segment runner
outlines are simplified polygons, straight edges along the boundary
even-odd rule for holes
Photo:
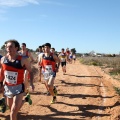
[[[1,59],[1,58],[4,56],[0,55],[0,61]]]
[[[64,51],[64,47],[63,49],[62,47],[61,52],[58,57],[60,58],[61,65],[62,67],[63,75],[65,75],[66,71],[66,66],[67,56],[65,52]]]
[[[40,59],[40,55],[41,57],[43,53],[44,55],[44,44],[43,46],[42,44],[41,48],[40,52],[41,51],[38,56],[38,61],[37,59],[38,63],[38,66],[39,66]],[[41,76],[43,72],[42,66],[40,67],[38,67],[39,72],[40,79],[39,80],[41,83]]]
[[[73,59],[75,64],[76,58],[76,54],[73,54]]]
[[[72,50],[71,52],[70,50],[69,59],[69,63],[71,63],[72,65],[73,55]]]
[[[65,54],[66,52],[67,60],[66,62],[69,63],[70,62],[69,57],[70,53],[69,48],[67,48]]]
[[[42,48],[42,52],[44,53],[45,52],[44,45],[43,43]]]
[[[30,62],[30,67],[31,65],[31,64],[34,60],[31,53],[26,47],[26,43],[22,43],[21,48],[20,52],[19,50],[18,53],[18,54],[24,57],[28,58],[28,59]],[[24,76],[24,81],[26,82],[25,85],[25,90],[27,94],[29,90],[28,85],[28,81],[30,76],[28,71],[26,70],[25,69]]]
[[[51,45],[50,43],[47,43],[44,45],[45,53],[40,56],[39,67],[43,66],[42,67],[44,71],[44,74],[43,72],[45,83],[50,93],[53,97],[52,102],[51,100],[51,104],[54,103],[55,103],[56,99],[57,91],[55,86],[54,88],[54,82],[56,75],[56,71],[55,66],[57,62],[58,64],[59,60],[57,56],[52,54],[50,51]],[[59,66],[56,68],[59,69]]]
[[[57,62],[55,66],[56,72],[59,72],[58,69],[60,65],[60,60],[58,56],[57,52],[55,52],[55,48],[51,48],[51,52],[52,54],[57,56],[59,60],[58,63]],[[55,86],[54,87],[56,90]]]
[[[45,84],[46,90],[47,90],[44,94],[48,96],[50,95],[49,89],[48,88],[44,81],[41,81],[41,78],[44,72],[44,69],[42,69],[42,66],[37,68],[39,68],[39,73],[40,73],[39,76],[40,76],[40,80],[39,81],[44,84]],[[42,53],[41,54],[43,54],[45,52],[44,45],[43,43],[42,48]],[[39,57],[38,61],[39,61],[40,61],[40,57],[41,55],[39,53],[38,59]],[[38,62],[38,66],[39,66],[39,62]],[[58,70],[57,68],[56,70]],[[52,49],[52,48],[51,47],[51,49]],[[52,52],[51,51],[51,53],[52,53]],[[42,72],[40,72],[40,71],[41,71]]]
[[[0,87],[3,92],[3,82],[0,82]],[[0,60],[1,62],[1,58],[4,56],[0,55]],[[1,63],[0,65],[0,73],[1,71]]]
[[[39,77],[39,81],[43,84],[45,85],[47,91],[43,94],[45,94],[49,96],[50,94],[49,90],[47,86],[44,81],[43,82],[41,78],[43,77],[44,70],[41,65],[41,67],[39,67],[40,58],[44,53],[45,49],[44,51],[44,43],[42,46],[42,51],[38,56],[38,65]]]
[[[55,48],[51,48],[51,52],[52,54],[57,56],[58,58],[58,54],[55,52]],[[57,67],[60,66],[60,58],[57,64],[56,62],[56,70],[58,73],[57,69],[58,71]]]
[[[5,100],[4,95],[4,91],[3,82],[4,81],[0,82],[0,90],[3,94],[1,99],[0,100],[0,104],[2,107],[1,108],[1,112],[4,113],[6,109]],[[1,58],[4,56],[0,55],[0,60],[1,62]],[[0,65],[0,74],[1,72],[1,63]],[[1,77],[1,76],[0,75],[0,77]]]
[[[0,81],[4,81],[4,95],[6,96],[6,100],[8,107],[9,105],[10,111],[10,120],[17,120],[17,116],[18,112],[24,103],[27,102],[31,105],[32,103],[32,99],[31,101],[29,93],[25,98],[25,100],[22,100],[24,95],[24,73],[25,67],[30,73],[30,85],[32,89],[33,90],[34,90],[33,79],[33,74],[31,69],[29,60],[28,59],[23,57],[19,55],[17,51],[19,50],[20,46],[18,42],[19,41],[13,40],[9,40],[5,43],[7,43],[6,47],[7,53],[7,55],[3,57],[2,56],[1,62],[2,68],[1,66]],[[4,101],[0,101],[0,103],[3,102],[2,105],[2,106],[5,105]]]
[[[42,46],[39,46],[38,50],[37,55],[36,61],[38,62],[39,54],[43,53]]]
[[[52,53],[56,55],[57,56],[59,55],[55,52],[55,48],[51,48],[50,52],[51,50],[51,54]]]

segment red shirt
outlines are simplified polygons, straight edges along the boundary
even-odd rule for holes
[[[10,86],[19,85],[17,84],[22,84],[24,81],[24,70],[25,70],[23,66],[22,67],[21,62],[22,56],[18,56],[14,62],[9,61],[6,56],[5,58],[2,65],[3,70],[5,77],[5,84],[9,85]]]

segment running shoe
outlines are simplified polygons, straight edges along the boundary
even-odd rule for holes
[[[5,98],[1,98],[3,99],[0,99],[0,108],[1,108],[0,112],[5,113],[7,107],[6,106],[5,102]]]
[[[50,92],[48,91],[47,90],[44,94],[48,96],[50,96]]]
[[[46,94],[48,96],[50,96],[50,92],[48,90]]]
[[[32,105],[32,101],[30,97],[30,94],[28,93],[25,98],[25,101],[29,103],[29,105]]]
[[[50,103],[53,104],[55,103],[57,99],[55,95]]]
[[[2,99],[4,98],[1,98],[0,101],[0,107],[3,103],[3,100]]]

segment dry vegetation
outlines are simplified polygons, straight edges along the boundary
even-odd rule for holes
[[[82,57],[84,58],[80,58],[80,62],[84,64],[89,65],[100,66],[101,68],[102,69],[108,74],[112,76],[114,78],[120,81],[120,57]],[[115,87],[116,92],[120,95],[120,88],[117,88]]]

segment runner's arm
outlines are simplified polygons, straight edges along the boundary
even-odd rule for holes
[[[42,58],[40,54],[38,57],[38,61],[37,65],[38,65],[39,76],[39,80],[41,83],[41,76],[42,68],[41,63],[42,59],[41,61]]]
[[[61,52],[58,56],[59,62],[61,62]]]
[[[30,75],[30,85],[32,89],[33,90],[34,90],[33,79],[33,74],[31,66],[29,60],[25,58],[23,58],[22,63],[22,65],[25,65],[26,71],[27,69]]]
[[[5,57],[2,57],[0,61],[0,82],[3,82],[4,80],[4,74],[3,69],[1,63],[2,65],[3,59]]]
[[[57,65],[56,69],[58,69],[55,71],[59,72],[58,71],[60,65],[60,61],[59,57],[56,56],[58,55],[55,55],[53,56],[55,61]]]
[[[29,57],[31,61],[29,62],[33,62],[34,60],[32,55],[31,52],[28,52]]]

